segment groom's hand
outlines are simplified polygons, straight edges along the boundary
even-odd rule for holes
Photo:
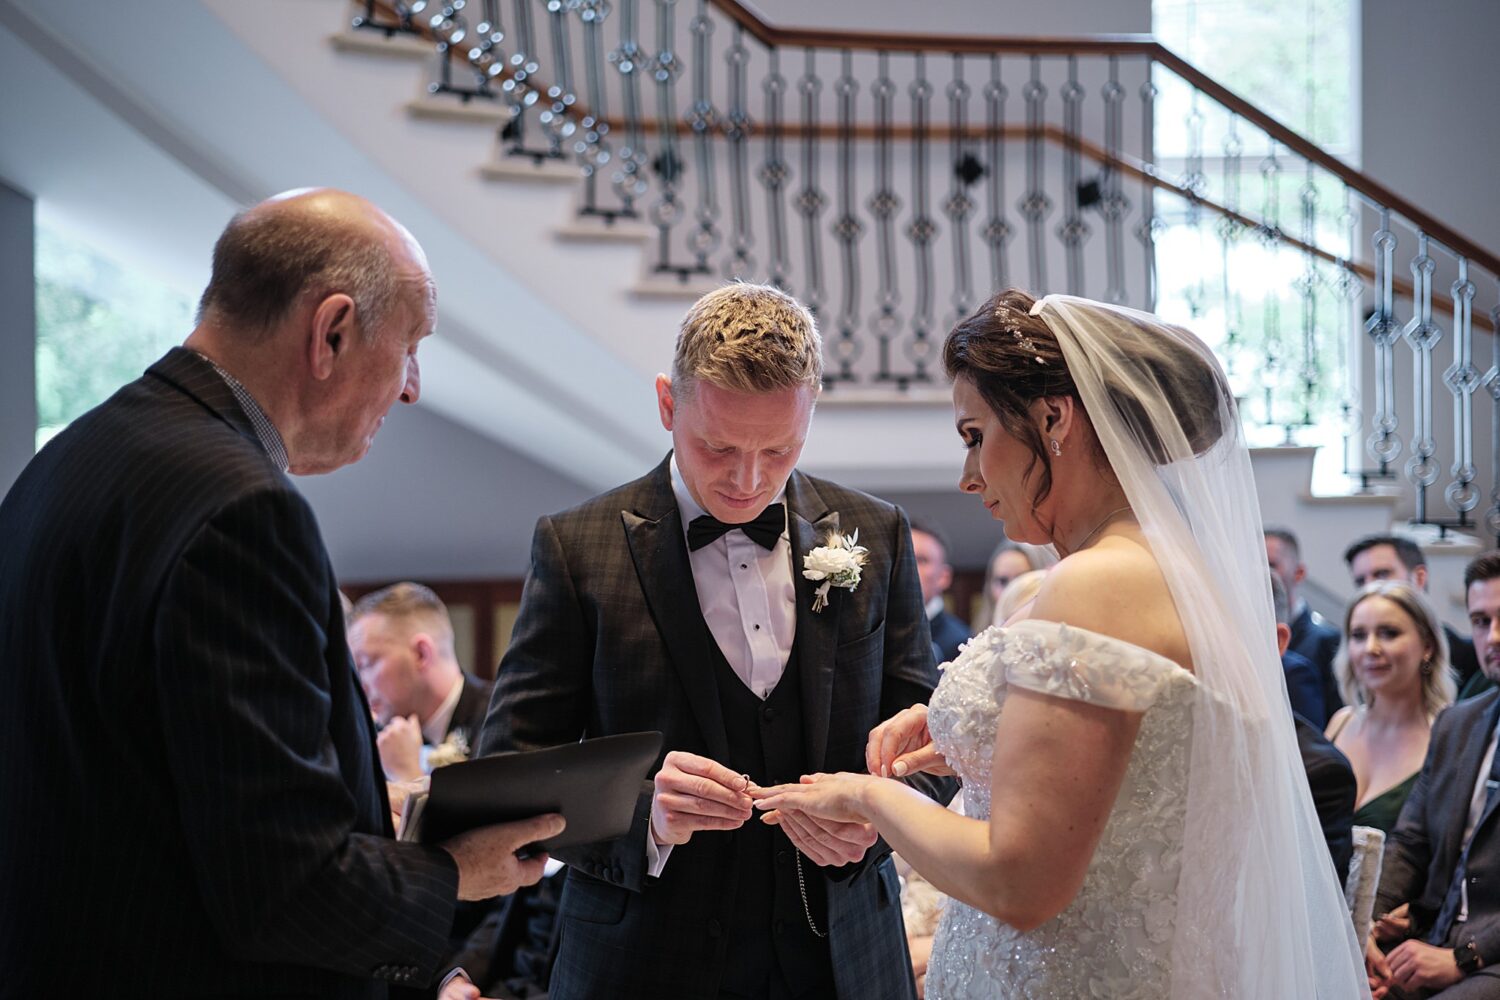
[[[680,751],[667,753],[663,766],[656,776],[650,823],[652,835],[659,845],[685,843],[694,832],[701,830],[733,830],[742,825],[752,814],[752,801],[748,793],[749,783],[747,778],[707,758]]]

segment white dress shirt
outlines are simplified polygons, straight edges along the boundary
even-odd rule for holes
[[[789,532],[784,528],[773,549],[767,550],[737,529],[688,554],[701,613],[715,641],[733,671],[752,693],[763,700],[771,694],[785,671],[795,636],[796,599]],[[706,513],[692,497],[673,457],[670,463],[672,488],[680,511],[684,542],[691,520]],[[671,845],[658,846],[648,834],[648,874],[658,877],[670,853]],[[713,669],[709,663],[694,665],[694,669]],[[784,502],[785,488],[772,502]]]

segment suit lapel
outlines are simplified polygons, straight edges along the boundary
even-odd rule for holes
[[[704,623],[686,547],[680,512],[672,492],[669,468],[665,462],[650,476],[650,496],[636,511],[622,510],[622,519],[634,566],[657,630],[663,640],[713,760],[728,759],[728,742],[712,663],[711,634]]]
[[[788,515],[796,599],[796,621],[795,654],[798,658],[803,709],[806,760],[809,771],[820,771],[824,764],[829,733],[838,615],[846,595],[836,588],[830,592],[828,605],[820,612],[812,612],[816,585],[802,575],[803,559],[810,550],[823,544],[830,532],[839,530],[839,513],[829,511],[814,488],[800,473],[794,472],[787,484]]]
[[[1468,781],[1458,789],[1472,792],[1475,784],[1481,777],[1479,770],[1483,762],[1483,758],[1500,716],[1500,700],[1492,709],[1483,713],[1481,719],[1482,731],[1472,734],[1466,739],[1459,774],[1468,776]],[[1475,838],[1490,820],[1500,802],[1500,795],[1490,796],[1475,828]],[[1467,794],[1463,798],[1463,814],[1467,814],[1471,798]],[[1460,839],[1465,824],[1459,823],[1458,828]]]

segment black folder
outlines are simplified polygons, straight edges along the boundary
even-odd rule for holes
[[[536,751],[512,752],[465,761],[433,770],[429,792],[409,799],[403,816],[401,838],[432,844],[481,826],[523,819],[546,813],[561,813],[568,822],[563,834],[527,848],[528,854],[616,838],[629,831],[646,776],[661,753],[663,734],[653,731],[602,737]]]

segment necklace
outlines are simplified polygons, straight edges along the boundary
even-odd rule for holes
[[[1110,511],[1104,516],[1076,547],[1070,550],[1070,554],[1084,549],[1087,545],[1115,515],[1131,510],[1128,504]]]

